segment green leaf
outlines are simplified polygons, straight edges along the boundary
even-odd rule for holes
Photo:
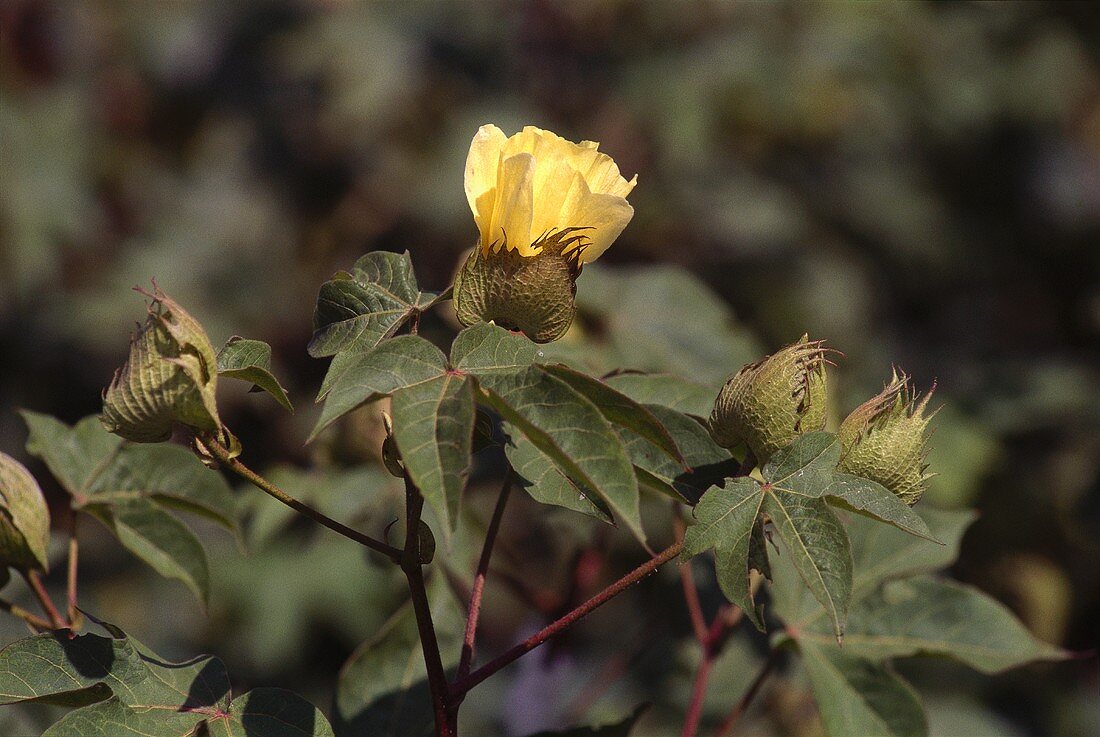
[[[600,496],[618,520],[625,523],[638,539],[645,541],[641,522],[638,484],[631,463],[621,439],[596,406],[564,382],[537,366],[521,370],[495,371],[480,374],[477,381],[483,390],[482,400],[523,433],[540,450],[553,460],[575,484]]]
[[[86,508],[111,529],[122,545],[148,564],[163,576],[180,580],[206,605],[209,592],[209,573],[207,559],[201,544],[192,532],[176,518],[147,499],[133,498],[106,504],[93,503]]]
[[[106,431],[96,416],[87,417],[71,427],[48,415],[22,410],[22,415],[30,433],[25,447],[29,453],[43,460],[51,472],[69,494],[78,499],[88,493],[88,488],[113,453],[117,452],[124,442],[121,438]]]
[[[839,506],[892,525],[913,535],[938,543],[922,518],[890,491],[876,482],[856,476],[836,472],[823,493]]]
[[[608,377],[603,381],[641,404],[651,405],[656,404],[690,415],[702,418],[708,417],[713,409],[717,392],[703,385],[669,374],[622,373]]]
[[[179,446],[128,443],[106,431],[95,416],[85,418],[72,427],[46,415],[23,412],[30,431],[26,450],[45,461],[51,472],[72,496],[77,506],[90,503],[107,504],[131,498],[149,498],[161,504],[202,515],[232,529],[237,528],[236,499],[227,483],[220,475],[212,473],[189,451]]]
[[[224,477],[207,469],[192,453],[183,447],[171,445],[138,445],[126,443],[110,462],[106,463],[86,491],[85,503],[111,503],[136,498],[148,498],[164,506],[197,514],[212,520],[231,530],[238,528],[237,500]]]
[[[415,737],[431,733],[433,717],[424,661],[412,605],[405,604],[387,621],[374,637],[359,646],[342,668],[337,686],[334,717],[341,734],[381,737]],[[457,664],[463,633],[462,611],[440,575],[429,581],[428,592],[432,604],[433,618],[445,669]]]
[[[44,570],[48,569],[48,549],[50,533],[50,516],[48,507],[39,485],[24,466],[8,455],[0,452],[0,568],[6,573],[9,566],[14,566],[22,570],[37,569]]]
[[[629,737],[637,721],[648,707],[648,704],[643,704],[634,710],[632,714],[618,722],[597,727],[589,726],[576,727],[560,731],[542,731],[529,737]]]
[[[717,445],[703,425],[694,419],[675,410],[659,405],[648,405],[648,409],[671,436],[683,455],[687,468],[642,437],[628,430],[620,430],[620,435],[639,474],[639,481],[649,487],[690,504],[697,502],[708,489],[735,474],[739,465],[731,456],[729,451]]]
[[[775,453],[765,465],[762,472],[765,479],[773,485],[790,493],[813,497],[821,497],[834,478],[836,466],[840,457],[841,448],[834,434],[825,432],[813,432],[803,434],[787,447]]]
[[[83,707],[70,712],[45,732],[44,737],[180,737],[206,733],[242,737],[332,737],[333,732],[321,712],[295,694],[277,689],[257,689],[236,699],[230,699],[230,680],[221,661],[204,655],[178,664],[166,661],[112,625],[103,625],[114,637],[89,634],[70,636],[66,633],[44,634],[19,640],[0,651],[0,703],[38,702]]]
[[[218,375],[253,383],[253,390],[265,390],[281,405],[289,411],[293,412],[293,408],[285,390],[272,372],[271,361],[271,348],[267,343],[235,336],[230,338],[217,355]]]
[[[943,511],[926,508],[919,511],[934,536],[945,543],[939,544],[907,534],[898,529],[861,516],[850,517],[847,527],[852,548],[854,568],[852,603],[857,602],[885,581],[938,570],[951,564],[957,556],[961,536],[975,517],[969,512]],[[772,599],[776,612],[794,632],[809,626],[825,616],[825,611],[807,592],[796,572],[782,559],[776,568],[771,587]]]
[[[447,368],[446,358],[439,349],[423,338],[413,335],[406,335],[389,340],[370,351],[353,355],[342,361],[342,371],[331,383],[327,393],[321,417],[309,437],[310,441],[335,420],[363,404],[407,387],[436,378],[444,374]]]
[[[396,391],[392,399],[394,438],[409,476],[442,521],[447,530],[453,530],[457,524],[460,501],[470,463],[475,409],[473,381],[465,376],[448,373]]]
[[[694,509],[695,523],[686,532],[682,556],[688,558],[711,548],[715,548],[716,572],[720,587],[729,600],[741,608],[760,630],[764,629],[762,618],[749,588],[749,556],[751,540],[764,498],[757,483],[752,479],[741,477],[727,482],[723,487],[713,489],[706,493]]]
[[[605,503],[595,493],[582,491],[557,465],[514,426],[504,423],[510,441],[505,447],[507,458],[518,477],[517,481],[533,499],[541,503],[559,506],[586,514],[609,524],[613,522],[613,518]]]
[[[799,647],[826,732],[829,737],[924,737],[927,733],[927,725],[922,706],[913,688],[884,665],[852,656],[847,647],[841,648],[831,642],[821,644],[801,642]]]
[[[350,273],[340,272],[321,287],[314,316],[314,333],[308,348],[309,354],[314,357],[330,356],[345,350],[362,351],[369,350],[394,333],[405,320],[433,303],[436,295],[419,292],[408,252],[401,254],[379,251],[367,254],[358,260]]]
[[[875,587],[883,581],[936,571],[950,565],[957,559],[962,536],[976,517],[972,511],[949,511],[923,507],[918,513],[925,521],[934,538],[944,543],[938,544],[911,536],[891,527],[880,524],[862,517],[853,517],[848,524],[855,568],[854,591],[857,596]]]
[[[763,509],[773,523],[777,534],[802,580],[825,609],[831,621],[834,634],[838,640],[843,636],[845,619],[852,588],[853,563],[849,540],[842,524],[825,501],[783,491],[776,486],[765,494]]]
[[[874,660],[926,654],[947,657],[960,661],[984,673],[992,674],[1036,660],[1064,659],[1065,653],[1057,648],[1037,640],[1005,606],[975,588],[940,578],[921,576],[889,583],[868,595],[852,608],[844,643],[845,653]],[[816,625],[800,633],[799,640],[816,639],[820,628]]]
[[[641,437],[661,450],[681,466],[681,470],[686,471],[684,459],[676,443],[665,428],[647,408],[604,383],[587,375],[561,365],[543,366],[544,371],[566,383],[596,406],[608,421],[620,428],[624,428]]]
[[[479,323],[461,331],[452,344],[451,353],[451,361],[455,369],[479,376],[487,373],[525,368],[535,362],[541,352],[538,345],[519,333],[514,333],[489,323]]]

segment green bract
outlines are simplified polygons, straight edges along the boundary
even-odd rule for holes
[[[760,462],[764,462],[775,453],[789,444],[801,433],[823,429],[826,417],[826,393],[825,352],[822,341],[809,341],[804,334],[800,340],[757,362],[745,366],[725,383],[715,403],[709,423],[711,433],[717,443],[729,449],[744,442]]]
[[[456,276],[454,291],[455,310],[461,323],[468,326],[481,321],[495,323],[509,329],[521,331],[536,343],[550,342],[562,337],[571,324],[575,313],[576,280],[581,270],[579,249],[574,249],[563,255],[563,251],[583,236],[568,229],[554,233],[534,245],[542,250],[535,256],[522,256],[518,251],[505,249],[484,253],[480,246],[474,248]]]
[[[160,442],[170,438],[174,424],[178,423],[198,430],[215,432],[222,430],[215,399],[218,370],[216,353],[202,326],[174,301],[158,289],[152,294],[147,317],[132,341],[128,358],[114,376],[103,397],[102,423],[110,431],[133,442]]]
[[[935,413],[925,416],[925,410],[934,390],[921,398],[912,388],[909,375],[895,372],[882,392],[861,405],[844,420],[837,433],[843,449],[839,467],[842,471],[876,481],[911,506],[922,497],[928,477],[926,459],[927,426]]]

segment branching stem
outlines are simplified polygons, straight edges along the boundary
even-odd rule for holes
[[[682,543],[676,542],[656,556],[647,561],[579,606],[522,642],[514,646],[485,665],[452,684],[451,694],[459,697],[486,679],[528,652],[538,647],[570,627],[597,608],[653,573],[664,564],[676,557],[682,549]]]
[[[14,604],[0,598],[0,610],[8,613],[22,620],[34,629],[40,632],[51,631],[53,628],[50,622]]]
[[[484,589],[493,549],[499,530],[504,510],[510,494],[513,479],[510,467],[505,476],[486,534],[474,579],[469,601],[468,612],[463,646],[456,679],[461,680],[469,674],[475,651],[476,635]]]
[[[437,637],[435,632],[423,575],[420,548],[420,525],[424,499],[410,479],[406,475],[406,538],[400,561],[401,567],[407,579],[425,661],[436,727],[437,737],[456,737],[457,714],[450,708],[448,682],[443,666]]]
[[[202,437],[203,444],[222,465],[269,495],[303,515],[336,532],[341,535],[382,554],[395,563],[401,564],[403,551],[351,528],[327,516],[290,495],[246,466],[239,460],[230,456],[229,452],[216,438],[207,434]]]
[[[32,570],[23,574],[25,579],[48,618],[53,629],[60,629],[66,627],[66,622],[54,604],[44,586],[39,572]]]

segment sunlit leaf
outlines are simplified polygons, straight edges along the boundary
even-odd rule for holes
[[[294,411],[285,390],[272,372],[271,359],[271,348],[267,343],[235,336],[230,338],[217,355],[218,375],[253,383],[255,389],[266,391],[281,405],[289,411]]]

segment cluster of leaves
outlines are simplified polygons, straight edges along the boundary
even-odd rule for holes
[[[749,477],[735,454],[715,443],[702,420],[714,403],[708,387],[667,373],[616,372],[597,379],[585,370],[638,349],[595,334],[545,347],[492,324],[478,323],[459,332],[446,352],[414,331],[395,335],[405,325],[417,326],[421,313],[447,296],[420,291],[407,254],[375,252],[321,286],[310,353],[333,358],[317,400],[325,402],[311,439],[362,405],[389,396],[397,461],[428,502],[444,538],[454,535],[474,454],[487,444],[500,443],[521,487],[536,501],[566,508],[624,528],[643,544],[642,492],[659,493],[695,508],[684,542],[683,559],[712,550],[720,589],[761,629],[779,622],[772,646],[799,651],[830,735],[868,734],[913,737],[926,733],[923,712],[910,687],[890,669],[890,658],[929,653],[951,657],[988,673],[1061,653],[1037,641],[999,604],[973,589],[928,575],[952,562],[970,515],[928,512],[920,516],[880,484],[836,470],[842,449],[834,434],[804,433]],[[169,665],[108,624],[110,637],[43,635],[13,643],[0,656],[0,677],[27,683],[0,688],[9,702],[34,700],[78,706],[47,734],[109,734],[116,726],[158,735],[179,735],[218,720],[253,735],[280,735],[283,728],[330,735],[330,725],[305,701],[260,689],[231,702],[223,666],[211,658]],[[42,459],[71,497],[73,507],[101,519],[124,546],[164,575],[181,580],[204,602],[210,586],[206,556],[195,535],[170,511],[187,510],[237,532],[239,512],[230,488],[183,447],[129,443],[106,432],[94,417],[70,427],[43,415],[24,413],[30,432],[28,450]],[[408,605],[357,650],[342,671],[335,702],[336,729],[347,734],[422,734],[431,724],[418,628]],[[268,346],[234,337],[218,355],[218,374],[251,382],[289,409],[287,395],[271,372]],[[442,575],[434,575],[429,586],[445,668],[454,666],[462,630],[461,611]],[[607,322],[636,319],[637,310],[622,306],[649,276],[603,277],[602,302],[579,303],[580,313]],[[647,350],[628,364],[675,372],[676,343],[669,336],[692,340],[692,330],[666,330],[649,320]],[[723,337],[722,351],[745,349],[723,328],[724,314],[701,306],[693,323]],[[638,714],[613,727],[559,734],[626,734]],[[773,608],[766,612],[755,571],[773,582],[766,591]],[[258,519],[268,533],[278,519]],[[289,710],[282,727],[277,707]]]
[[[183,662],[168,662],[117,627],[100,622],[108,636],[96,634],[45,633],[13,643],[0,652],[0,704],[39,703],[76,707],[46,731],[42,737],[118,737],[122,735],[155,735],[159,737],[186,737],[199,734],[215,734],[235,737],[334,737],[331,725],[316,707],[289,691],[275,688],[257,688],[233,699],[230,678],[222,661],[205,655]]]

